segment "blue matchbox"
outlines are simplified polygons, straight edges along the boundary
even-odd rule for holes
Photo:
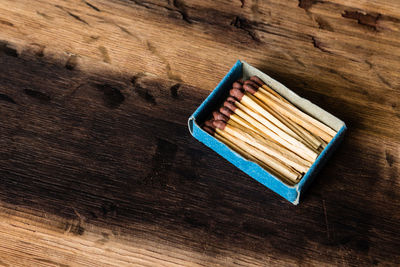
[[[238,61],[235,65],[191,116],[188,121],[189,130],[194,137],[212,149],[227,160],[253,178],[276,193],[280,195],[295,205],[299,203],[300,197],[317,175],[325,163],[341,142],[347,128],[344,122],[319,107],[307,100],[299,96],[274,79],[243,61]],[[200,126],[210,115],[212,111],[219,107],[229,94],[232,85],[236,80],[241,79],[245,80],[255,75],[262,79],[265,83],[300,109],[334,129],[337,133],[318,157],[309,170],[298,183],[294,185],[290,185],[272,175],[257,164],[244,158],[224,144],[203,130]]]

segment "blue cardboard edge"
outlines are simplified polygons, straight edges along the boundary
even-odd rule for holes
[[[209,112],[206,112],[213,109],[220,101],[222,95],[225,94],[227,90],[231,81],[235,81],[242,76],[242,63],[239,59],[225,77],[221,81],[217,86],[202,103],[191,116],[188,121],[188,126],[191,133],[193,136],[193,127],[194,121],[201,122],[205,120]]]
[[[336,149],[342,140],[347,129],[345,124],[341,128],[318,157],[309,170],[299,182],[299,183],[293,186],[285,183],[281,180],[269,173],[257,164],[244,158],[224,144],[206,132],[199,126],[207,117],[210,113],[221,101],[222,96],[228,93],[232,83],[242,77],[242,63],[239,59],[229,72],[189,118],[188,123],[188,127],[191,134],[197,139],[226,159],[234,165],[256,180],[276,193],[280,195],[295,205],[299,203],[301,194],[304,192],[315,178],[320,169],[324,166],[328,159]]]

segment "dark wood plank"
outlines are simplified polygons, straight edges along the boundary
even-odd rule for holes
[[[400,178],[400,102],[398,65],[400,7],[393,1],[386,1],[389,7],[338,1],[271,1],[267,4],[260,1],[237,1],[38,1],[35,8],[24,5],[25,1],[0,3],[0,119],[0,265],[99,265],[110,266],[133,265],[322,265],[394,265],[400,261],[397,250],[400,244]],[[350,126],[346,139],[296,208],[236,169],[190,136],[186,124],[188,118],[239,56],[345,121]]]

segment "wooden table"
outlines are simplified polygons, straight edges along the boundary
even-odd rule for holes
[[[0,0],[0,266],[163,266],[186,265],[190,266],[341,265],[394,265],[400,263],[400,2],[396,0],[367,1],[353,0],[248,0],[244,1],[182,0],[165,1],[145,0]],[[239,58],[249,62],[346,122],[349,128],[344,142],[308,191],[299,206],[294,206],[244,174],[190,136],[186,124],[189,116]]]

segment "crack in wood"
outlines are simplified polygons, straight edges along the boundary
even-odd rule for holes
[[[14,24],[8,21],[1,19],[0,20],[0,24],[6,25],[7,26],[14,27]]]
[[[311,8],[311,6],[321,1],[315,0],[299,0],[299,2],[298,7],[299,7],[307,11],[308,11],[309,8]]]
[[[44,18],[48,20],[52,20],[53,18],[42,12],[36,11],[37,14]]]
[[[11,97],[5,94],[0,93],[0,100],[8,102],[13,104],[17,104]]]
[[[323,46],[322,42],[317,39],[316,37],[312,36],[312,42],[314,47],[322,51],[323,52],[331,54],[333,53],[331,52],[323,47]]]
[[[235,28],[240,29],[246,32],[254,41],[259,42],[260,42],[260,39],[254,30],[252,24],[248,19],[237,16],[231,21],[230,25],[234,26]],[[254,22],[253,23],[254,25]]]
[[[377,13],[369,13],[358,11],[348,11],[346,10],[342,15],[342,17],[357,20],[358,24],[365,26],[370,29],[375,30],[373,31],[378,31],[378,21],[381,17],[381,14]]]
[[[101,10],[92,4],[84,0],[83,2],[88,6],[98,12],[101,12]]]
[[[45,93],[36,90],[28,89],[24,89],[23,92],[27,95],[31,97],[35,98],[41,101],[42,102],[46,102],[44,103],[50,102],[51,99],[50,96]]]
[[[59,5],[55,5],[55,7],[56,7],[67,13],[68,15],[81,22],[87,25],[89,25],[89,23],[87,22],[79,16],[67,10],[63,7]]]
[[[177,83],[179,84],[176,84],[171,87],[170,88],[171,96],[174,98],[178,98],[178,96],[179,98],[178,91],[181,86],[181,84]]]

